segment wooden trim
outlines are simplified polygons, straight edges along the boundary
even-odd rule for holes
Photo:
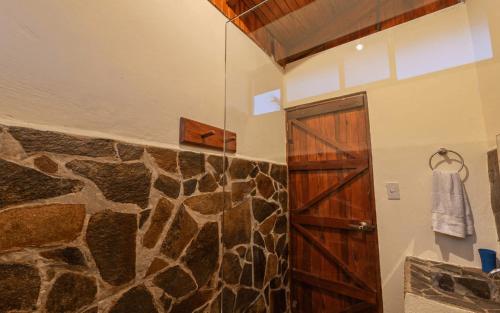
[[[359,225],[362,221],[371,224],[371,221],[364,221],[353,219],[330,218],[311,216],[313,215],[299,215],[291,214],[290,218],[290,222],[293,223],[305,226],[306,225],[319,227],[326,228],[340,229],[349,230],[353,230],[350,225]]]
[[[333,139],[327,138],[320,133],[304,124],[304,123],[298,120],[292,120],[291,123],[296,126],[300,128],[304,131],[320,140],[324,143],[336,149],[337,149],[347,155],[355,158],[358,156],[357,153],[353,152],[353,148],[345,144],[340,143],[337,141]]]
[[[224,145],[227,152],[235,153],[237,145],[236,141],[237,137],[236,133],[212,126],[182,117],[181,116],[180,123],[179,140],[180,144],[184,144],[222,151],[224,151]]]
[[[298,269],[292,269],[292,274],[294,279],[300,282],[316,288],[319,288],[334,293],[339,294],[360,300],[365,301],[372,304],[376,303],[376,297],[375,293],[365,291],[365,290],[346,284],[342,282],[324,279]]]
[[[339,190],[363,173],[364,171],[369,170],[367,166],[357,169],[346,177],[341,180],[338,185],[330,187],[323,191],[313,198],[307,202],[301,207],[297,209],[289,210],[293,213],[299,213],[307,210],[331,194]]]
[[[337,170],[354,169],[368,166],[368,160],[364,159],[348,159],[344,160],[338,160],[316,161],[294,161],[288,163],[288,167],[289,171],[300,171],[323,170]]]
[[[365,92],[362,92],[346,96],[337,97],[296,106],[289,108],[285,109],[286,112],[289,119],[296,119],[304,117],[309,117],[323,114],[349,110],[364,106],[363,97],[366,93]]]
[[[336,256],[322,243],[311,233],[305,228],[298,224],[292,223],[291,225],[298,231],[307,239],[328,259],[335,264],[341,268],[344,273],[348,276],[356,283],[360,285],[369,289],[370,291],[375,292],[371,287],[367,284],[355,273],[350,270],[347,264],[346,264],[340,259]]]

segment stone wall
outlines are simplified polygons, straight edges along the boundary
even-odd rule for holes
[[[497,230],[498,238],[500,241],[500,171],[498,154],[497,149],[495,149],[488,152],[488,168],[490,184],[491,203],[493,212],[495,217],[495,222]]]
[[[103,139],[87,138],[17,127],[0,126],[0,313],[13,312],[151,313],[160,312],[229,312],[288,312],[288,217],[287,171],[285,166],[230,158],[225,161],[219,156],[135,145]]]
[[[490,313],[499,312],[500,308],[500,282],[489,279],[480,269],[463,267],[445,263],[419,259],[414,257],[407,257],[405,264],[405,294],[413,294],[434,301],[460,308],[470,312]]]

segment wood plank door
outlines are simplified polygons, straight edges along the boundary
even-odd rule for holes
[[[287,110],[287,126],[291,233],[292,311],[299,313],[351,312],[382,312],[380,274],[371,160],[371,154],[366,94],[362,93],[298,107]]]

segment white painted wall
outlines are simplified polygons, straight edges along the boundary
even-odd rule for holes
[[[220,127],[224,127],[224,90],[225,18],[206,0],[159,0],[143,1],[125,0],[57,1],[6,0],[0,2],[0,122],[8,124],[25,125],[43,129],[60,130],[72,133],[114,138],[129,141],[164,146],[178,146],[179,117],[183,116]],[[284,162],[285,147],[275,144],[276,137],[267,137],[267,144],[261,144],[248,130],[247,125],[257,125],[249,122],[232,125],[231,129],[241,135],[238,147],[241,156]],[[231,38],[242,45],[240,60],[255,65],[270,61],[241,31],[231,33]],[[238,96],[246,99],[246,93]]]
[[[334,48],[288,66],[285,76],[285,93],[289,98],[284,105],[289,107],[318,100],[367,90],[370,119],[380,255],[385,313],[399,313],[403,311],[403,265],[406,256],[411,255],[423,258],[471,266],[481,265],[477,250],[481,247],[497,249],[498,245],[490,200],[486,153],[494,143],[491,130],[499,123],[500,114],[489,117],[483,100],[486,93],[496,98],[500,93],[499,87],[482,87],[481,66],[490,76],[499,74],[489,64],[498,60],[492,49],[500,42],[500,26],[485,19],[493,9],[500,12],[500,1],[468,0],[466,5],[459,5],[373,35],[360,41],[366,46],[360,53],[355,48],[356,42]],[[465,159],[468,170],[466,186],[473,209],[476,235],[463,240],[436,234],[431,230],[431,171],[428,167],[428,157],[442,146],[459,151]],[[387,201],[385,182],[400,182],[401,201]],[[472,15],[472,7],[484,10],[483,21]],[[487,106],[491,111],[500,110],[500,102]],[[316,81],[315,73],[328,79]]]

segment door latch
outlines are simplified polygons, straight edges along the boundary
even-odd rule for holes
[[[371,224],[369,224],[366,222],[360,222],[360,224],[359,225],[351,224],[349,225],[350,229],[365,232],[371,232],[375,230],[376,228],[376,226]]]

